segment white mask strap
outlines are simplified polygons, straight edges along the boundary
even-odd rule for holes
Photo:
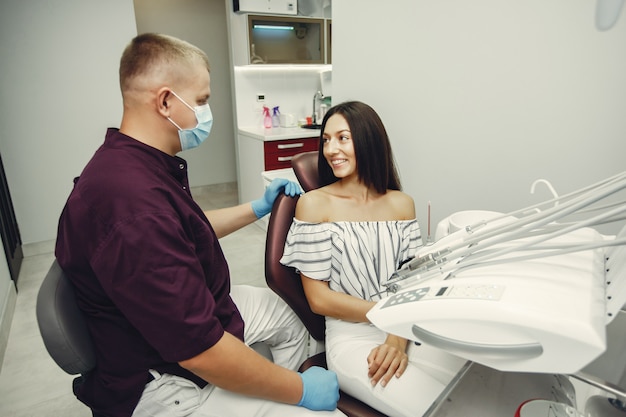
[[[195,112],[195,109],[186,102],[177,94],[172,90],[170,90],[173,95],[177,98],[190,109]]]

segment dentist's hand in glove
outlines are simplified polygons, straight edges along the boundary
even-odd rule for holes
[[[281,191],[286,195],[292,197],[304,193],[298,183],[281,178],[277,178],[270,183],[266,189],[264,195],[260,198],[251,202],[252,208],[257,218],[260,218],[270,213],[275,199],[277,198]]]
[[[339,396],[339,389],[337,377],[335,373],[320,367],[314,366],[300,374],[303,384],[303,394],[301,400],[297,405],[316,411],[323,411],[321,410],[331,411],[336,409]]]

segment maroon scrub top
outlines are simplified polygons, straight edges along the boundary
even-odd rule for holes
[[[179,366],[178,362],[194,357],[214,345],[226,331],[243,340],[243,321],[231,298],[228,266],[214,231],[201,209],[193,200],[189,190],[186,160],[168,155],[121,133],[116,129],[108,129],[104,143],[96,152],[75,183],[60,218],[56,247],[56,258],[76,288],[79,306],[84,313],[96,348],[97,365],[76,392],[78,398],[98,413],[107,416],[130,416],[150,378],[149,369],[185,377],[203,387],[206,382]]]

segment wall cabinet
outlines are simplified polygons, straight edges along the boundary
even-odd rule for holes
[[[324,64],[326,60],[326,31],[328,27],[324,19],[293,17],[248,15],[248,33],[250,64],[284,64],[288,63],[303,64]]]
[[[230,8],[227,22],[229,29],[230,44],[233,67],[254,64],[331,64],[330,50],[332,9],[331,0],[300,0],[293,2],[297,7],[297,15],[290,15],[283,9],[291,3],[287,0],[254,0],[243,2],[239,0],[239,7]],[[254,23],[265,27],[254,29]],[[258,7],[249,7],[255,3]],[[264,5],[259,9],[258,4]],[[271,10],[265,9],[270,6]]]
[[[250,12],[259,13],[297,15],[298,4],[297,0],[233,0],[233,8],[235,12],[243,13]]]

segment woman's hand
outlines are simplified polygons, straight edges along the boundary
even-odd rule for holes
[[[393,335],[388,335],[384,343],[372,350],[367,359],[368,363],[368,376],[373,387],[380,382],[381,386],[385,387],[394,375],[398,378],[404,373],[408,365],[408,355],[406,354],[407,340]]]

